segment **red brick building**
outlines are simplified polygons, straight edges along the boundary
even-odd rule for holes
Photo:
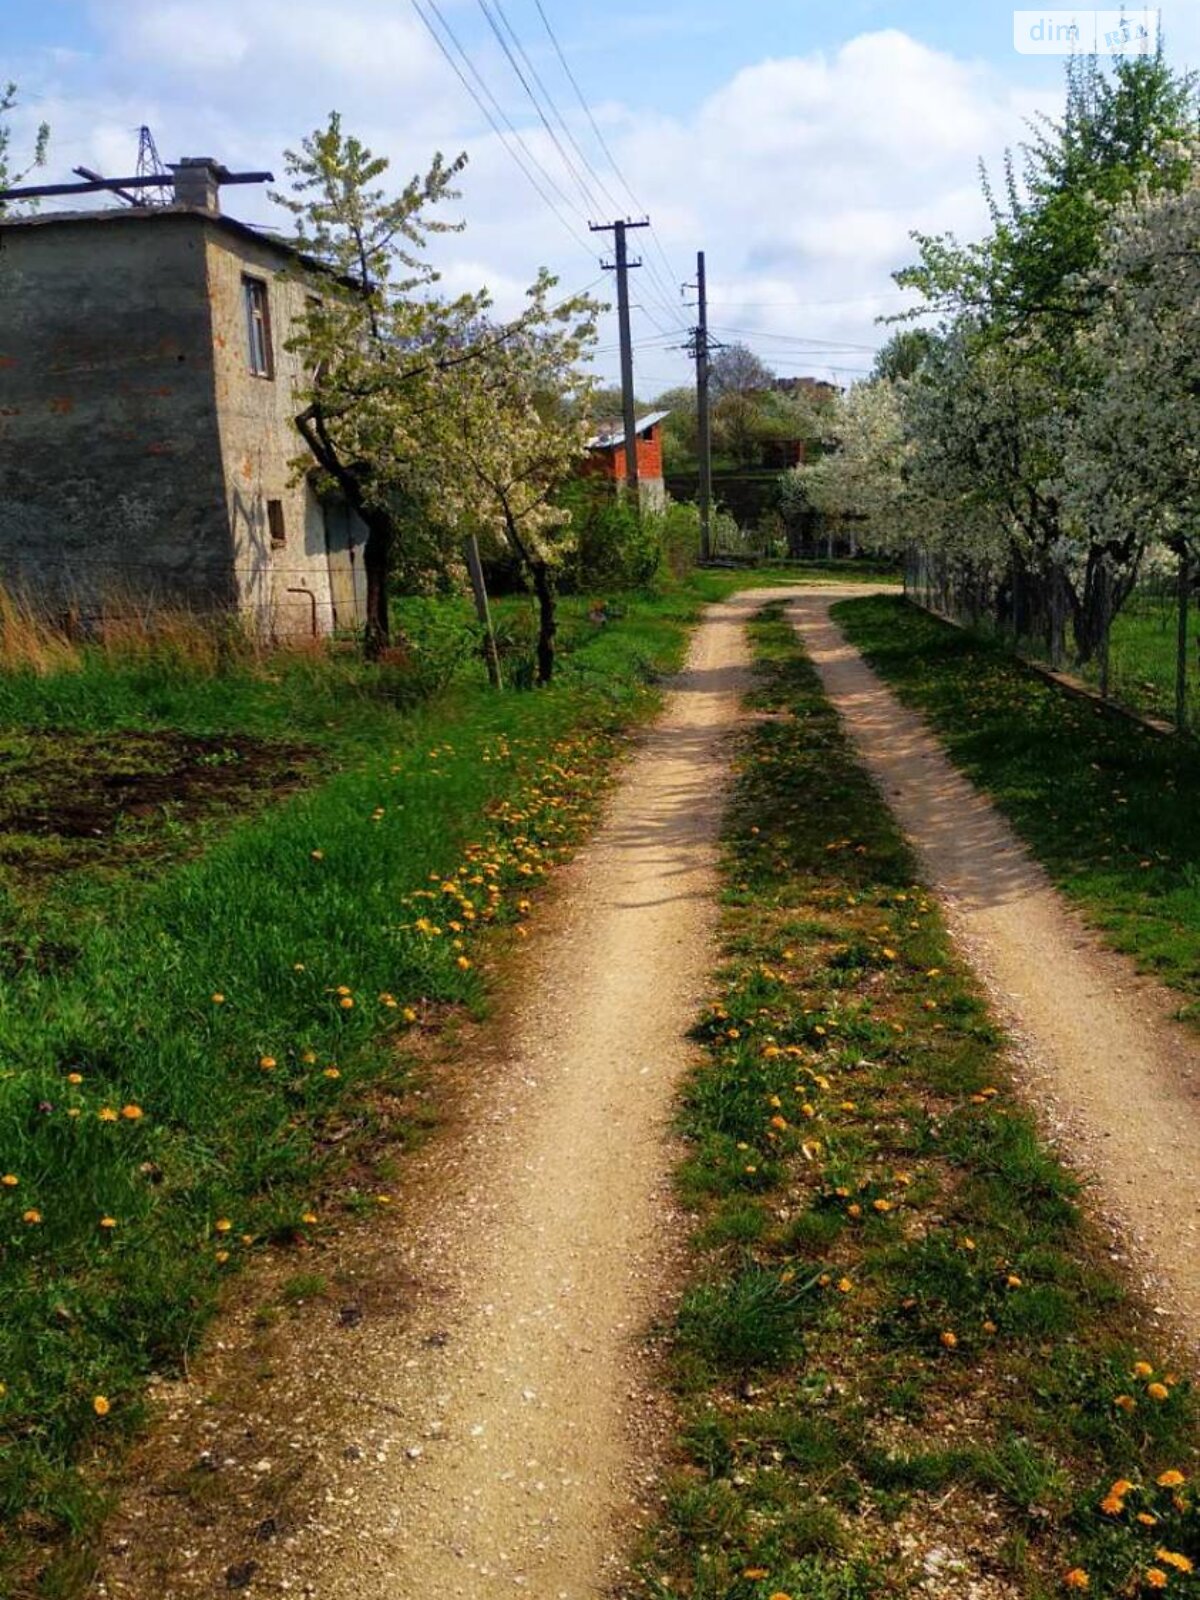
[[[669,413],[661,410],[636,421],[636,446],[640,500],[644,509],[661,509],[665,502],[662,449],[662,422]],[[589,454],[582,470],[589,476],[605,478],[619,486],[624,484],[627,478],[624,425],[620,419],[602,426],[600,430],[588,443]]]

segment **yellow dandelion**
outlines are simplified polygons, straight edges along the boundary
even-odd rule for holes
[[[1152,1376],[1154,1369],[1152,1365],[1145,1361],[1138,1361],[1133,1368],[1133,1376],[1140,1378],[1148,1378]]]
[[[848,1294],[852,1292],[854,1286],[852,1280],[847,1277],[842,1277],[838,1282],[836,1287],[839,1293]]]
[[[1146,1571],[1144,1580],[1148,1588],[1163,1589],[1168,1585],[1168,1575],[1160,1568],[1152,1566]]]
[[[301,1221],[307,1225],[315,1225],[318,1220],[317,1215],[311,1211],[307,1211],[301,1215]]]
[[[1169,1391],[1165,1385],[1159,1382],[1154,1382],[1147,1385],[1146,1393],[1152,1399],[1160,1403],[1166,1400],[1169,1396]]]
[[[111,1409],[111,1404],[108,1398],[100,1393],[93,1397],[92,1406],[96,1415],[102,1417],[107,1416]]]
[[[233,1225],[230,1219],[222,1217],[217,1219],[214,1224],[214,1228],[217,1233],[226,1234],[230,1232]]]
[[[1159,1475],[1156,1480],[1158,1486],[1166,1488],[1172,1488],[1180,1486],[1186,1481],[1183,1473],[1176,1469],[1168,1469]]]
[[[118,1113],[114,1108],[108,1107],[102,1107],[97,1114],[99,1120],[108,1123],[113,1123],[118,1121]]]
[[[952,1330],[944,1330],[940,1336],[940,1341],[943,1346],[948,1349],[953,1349],[957,1348],[958,1342],[957,1336]]]
[[[67,1074],[67,1082],[72,1085],[78,1085],[83,1083],[83,1075],[76,1071]]]
[[[1064,1587],[1085,1592],[1090,1588],[1090,1578],[1085,1569],[1077,1567],[1069,1570],[1064,1576]]]
[[[230,1258],[230,1252],[226,1249],[220,1249],[215,1252],[215,1261],[221,1265],[226,1264]]]
[[[1159,1547],[1155,1552],[1156,1560],[1182,1573],[1190,1573],[1194,1570],[1193,1563],[1186,1555]]]
[[[5,1173],[0,1178],[0,1185],[9,1188],[14,1188],[18,1186],[19,1180],[15,1174],[9,1173]]]
[[[469,958],[464,955],[461,955],[456,958],[456,965],[460,970],[465,971],[470,969],[472,964]]]
[[[220,992],[216,992],[211,995],[211,1002],[216,1005],[220,1005],[225,1003],[225,995]]]
[[[117,1222],[115,1218],[106,1214],[100,1220],[99,1225],[102,1229],[109,1230],[114,1230],[117,1226]]]
[[[315,849],[310,852],[310,858],[315,861],[320,861],[324,859],[324,852],[320,849]]]
[[[23,1222],[29,1225],[38,1225],[42,1223],[43,1219],[41,1212],[33,1207],[25,1211],[22,1218]]]
[[[122,1117],[129,1121],[133,1121],[140,1120],[144,1114],[143,1109],[138,1105],[133,1102],[124,1106],[121,1113]]]
[[[338,1068],[332,1066],[324,1069],[323,1075],[326,1079],[333,1080],[339,1079],[341,1075]]]
[[[349,995],[343,995],[339,1001],[339,1006],[343,1009],[349,1009],[353,1008],[355,1003],[353,997]]]
[[[259,1063],[260,1068],[265,1071],[270,1071],[275,1069],[277,1065],[277,1059],[268,1055],[260,1056]]]
[[[1131,1395],[1125,1394],[1117,1396],[1114,1400],[1114,1405],[1121,1409],[1127,1413],[1131,1413],[1136,1407],[1137,1402]]]

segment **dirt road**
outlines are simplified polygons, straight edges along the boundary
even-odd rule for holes
[[[1076,1170],[1093,1179],[1093,1197],[1134,1248],[1135,1259],[1177,1335],[1200,1351],[1200,1049],[1195,1036],[1170,1020],[1178,998],[1137,974],[1131,962],[1105,948],[1064,903],[996,810],[953,766],[918,716],[902,707],[828,617],[835,595],[813,590],[796,596],[788,611],[863,758],[920,855],[965,954],[984,979],[1022,1058],[1023,1076],[1030,1100],[1062,1135],[1063,1152]]]
[[[165,1422],[134,1464],[144,1478],[117,1519],[99,1593],[129,1600],[189,1600],[233,1587],[338,1600],[492,1599],[517,1593],[543,1600],[593,1600],[619,1586],[619,1560],[631,1547],[636,1468],[652,1468],[662,1417],[642,1345],[651,1319],[663,1313],[685,1225],[671,1207],[669,1112],[690,1052],[686,1039],[716,959],[715,848],[730,747],[748,677],[744,623],[769,595],[761,590],[709,611],[662,717],[629,764],[599,833],[570,868],[518,971],[521,987],[506,1017],[482,1031],[476,1058],[457,1064],[454,1124],[408,1161],[391,1231],[348,1239],[327,1269],[348,1305],[321,1300],[280,1332],[258,1328],[253,1307],[211,1341],[202,1371],[166,1399]],[[1165,1019],[1170,1002],[1084,933],[987,803],[953,770],[928,732],[875,678],[829,620],[829,605],[853,589],[786,590],[791,615],[876,779],[919,849],[962,941],[1024,1047],[1033,1100],[1060,1106],[1077,1166],[1094,1173],[1100,1198],[1136,1238],[1179,1318],[1200,1328],[1200,1253],[1195,1250],[1200,1152],[1196,1046]]]

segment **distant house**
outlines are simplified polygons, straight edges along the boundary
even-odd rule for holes
[[[765,440],[761,448],[761,466],[769,469],[784,470],[803,464],[808,459],[809,441],[802,438]],[[770,386],[773,391],[795,398],[803,397],[819,403],[832,400],[840,391],[837,385],[808,376],[774,378]]]
[[[636,446],[639,498],[643,509],[660,510],[666,505],[666,493],[663,475],[662,440],[662,422],[669,414],[668,410],[647,414],[636,422]],[[604,424],[588,443],[589,454],[584,466],[586,475],[608,480],[621,487],[627,480],[624,423],[618,419]]]
[[[302,378],[299,355],[287,349],[290,330],[309,298],[332,286],[317,266],[282,241],[220,213],[221,167],[205,157],[176,165],[174,204],[27,216],[0,223],[0,572],[4,584],[51,608],[70,608],[85,616],[136,601],[242,613],[264,635],[320,635],[357,623],[364,610],[363,526],[343,502],[322,501],[293,467],[304,448],[294,424]]]

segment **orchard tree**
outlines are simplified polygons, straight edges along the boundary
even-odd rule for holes
[[[309,453],[296,464],[301,471],[316,465],[319,488],[339,493],[367,527],[364,562],[367,585],[365,648],[373,656],[389,642],[388,586],[402,539],[411,564],[436,567],[444,554],[437,547],[441,522],[421,514],[430,493],[431,420],[441,389],[435,381],[443,363],[458,361],[486,299],[480,294],[447,302],[433,292],[438,276],[423,256],[429,236],[462,227],[434,215],[440,204],[458,197],[451,184],[466,162],[462,156],[449,164],[436,154],[427,172],[393,194],[381,183],[390,164],[343,130],[336,112],[325,127],[304,140],[300,151],[285,153],[292,194],[272,196],[294,215],[296,247],[328,270],[322,293],[310,297],[306,316],[290,342],[310,376],[296,424]]]
[[[1051,615],[1071,614],[1078,659],[1090,659],[1135,580],[1145,538],[1136,524],[1114,543],[1110,528],[1088,520],[1085,505],[1061,498],[1074,428],[1092,387],[1085,335],[1098,306],[1095,276],[1112,208],[1129,194],[1178,191],[1189,168],[1180,140],[1196,127],[1193,79],[1174,74],[1160,56],[1121,60],[1111,78],[1094,58],[1075,58],[1069,69],[1066,113],[1059,123],[1044,121],[1025,150],[1021,175],[1009,157],[1003,203],[984,174],[994,229],[986,241],[965,247],[950,237],[918,236],[920,261],[895,276],[900,286],[918,289],[943,319],[944,360],[923,359],[911,388],[912,477],[934,489],[942,480],[952,505],[958,484],[991,540],[996,526],[1008,526],[1012,556],[1045,592]],[[978,458],[981,487],[969,492],[962,468]],[[962,383],[959,395],[932,393],[933,385]]]
[[[1157,538],[1190,563],[1200,557],[1200,147],[1194,147],[1189,180],[1181,190],[1143,190],[1114,209],[1100,262],[1089,282],[1098,310],[1080,341],[1089,381],[1084,402],[1073,422],[1064,479],[1066,500],[1084,522],[1104,538],[1118,559],[1134,529],[1140,539]]]
[[[438,492],[461,524],[476,528],[509,550],[532,588],[538,605],[537,682],[549,683],[554,670],[556,627],[556,576],[572,543],[569,511],[555,503],[555,492],[577,470],[594,427],[590,403],[592,383],[581,365],[594,344],[599,303],[581,294],[550,303],[556,280],[544,271],[528,292],[528,309],[507,329],[482,328],[460,362],[439,369],[434,379],[435,402],[443,428],[438,455],[446,472]]]
[[[904,470],[907,451],[900,391],[896,385],[883,379],[855,385],[847,394],[836,397],[826,424],[826,448],[818,459],[790,470],[782,491],[785,506],[815,510],[827,518],[849,519],[861,525],[861,543],[880,552],[902,549],[906,539]]]
[[[0,191],[19,184],[33,169],[44,165],[50,136],[49,126],[44,122],[37,127],[32,154],[21,170],[13,170],[11,163],[11,114],[18,106],[17,84],[10,82],[0,86]],[[0,217],[9,209],[14,209],[17,203],[0,200]]]

